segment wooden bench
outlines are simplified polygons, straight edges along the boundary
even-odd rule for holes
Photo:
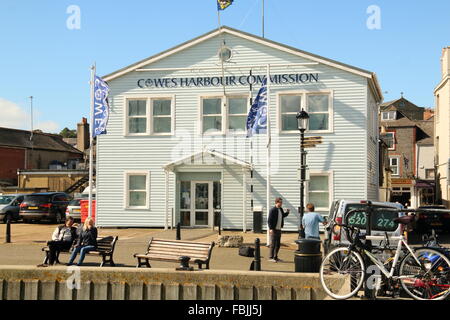
[[[198,268],[202,270],[202,265],[205,264],[207,269],[209,269],[209,265],[214,244],[214,242],[208,243],[203,243],[190,241],[170,240],[151,238],[148,245],[147,252],[144,254],[136,254],[132,255],[138,260],[137,269],[144,266],[151,268],[149,261],[150,260],[169,262],[180,262],[180,257],[187,256],[191,258],[190,263],[198,264]]]
[[[113,259],[113,255],[118,238],[118,236],[108,236],[101,238],[97,238],[97,250],[88,252],[87,255],[94,255],[102,257],[102,261],[99,267],[103,267],[107,262],[111,266],[115,266]],[[48,258],[49,248],[45,247],[41,249],[46,253],[43,264],[48,264]],[[63,250],[59,253],[71,254],[72,250]],[[60,264],[59,260],[59,256],[58,254],[56,261],[57,264]]]

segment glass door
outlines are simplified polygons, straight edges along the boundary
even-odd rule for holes
[[[212,189],[209,187],[213,184],[210,182],[194,182],[195,198],[194,217],[193,226],[200,226],[205,227],[209,226],[210,217],[210,213],[212,208],[211,201],[212,197],[210,197]]]
[[[180,184],[179,196],[180,214],[180,222],[182,227],[211,227],[213,224],[214,212],[220,212],[221,196],[220,198],[221,190],[220,182],[204,181],[181,181]]]
[[[180,185],[180,220],[181,226],[188,227],[192,226],[191,221],[191,209],[192,205],[191,196],[191,181],[182,181]]]

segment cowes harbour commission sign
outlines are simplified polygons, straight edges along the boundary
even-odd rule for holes
[[[262,84],[265,76],[257,75],[245,75],[243,76],[209,77],[176,78],[156,78],[140,79],[136,82],[139,88],[172,88],[195,87],[209,87],[232,86],[237,86],[242,85],[242,86]],[[296,84],[315,83],[319,81],[319,73],[301,73],[299,74],[283,74],[270,76],[271,84]]]

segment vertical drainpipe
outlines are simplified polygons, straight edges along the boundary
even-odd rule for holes
[[[243,175],[243,232],[245,233],[247,230],[247,225],[246,221],[247,217],[247,189],[246,191],[247,183],[247,175],[246,168],[244,168],[242,169]]]
[[[169,173],[167,169],[165,169],[165,230],[168,230],[168,225],[169,207]]]

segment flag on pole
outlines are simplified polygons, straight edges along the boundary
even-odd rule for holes
[[[95,137],[102,134],[106,134],[106,129],[109,117],[109,103],[108,99],[109,93],[109,86],[104,80],[99,77],[95,75],[94,86],[94,114],[92,135]]]
[[[260,89],[256,98],[249,112],[247,120],[247,138],[251,137],[256,134],[260,134],[268,132],[267,131],[267,78],[266,76],[263,81],[261,89]]]
[[[217,0],[217,4],[218,10],[224,10],[232,4],[234,0]]]

